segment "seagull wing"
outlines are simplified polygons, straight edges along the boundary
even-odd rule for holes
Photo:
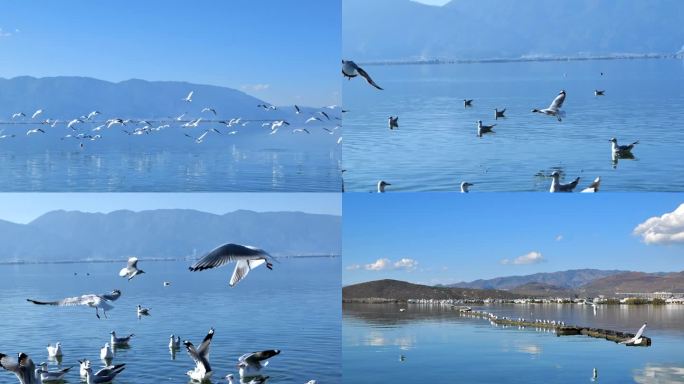
[[[382,88],[374,82],[367,72],[361,68],[357,66],[357,72],[371,85],[380,90],[383,90],[383,88]]]
[[[236,266],[230,281],[229,285],[232,287],[236,285],[240,281],[246,277],[250,270],[264,263],[265,263],[265,259],[260,259],[256,260],[241,260],[237,262]]]
[[[642,335],[646,327],[646,324],[643,324],[641,328],[638,331],[636,335],[633,339],[634,340],[638,340]]]
[[[0,354],[0,367],[1,367],[6,370],[14,373],[18,376],[19,374],[20,366],[18,362],[12,358],[4,354]]]
[[[208,333],[205,337],[197,350],[197,353],[201,356],[208,356],[210,344],[212,340],[214,334],[214,330],[215,329],[211,328]]]
[[[102,299],[99,295],[89,294],[76,297],[67,298],[57,301],[46,302],[29,299],[26,300],[38,305],[68,306],[77,306],[82,305],[95,306],[101,303]]]
[[[264,251],[258,248],[229,243],[222,245],[214,249],[194,264],[189,269],[192,271],[200,271],[206,269],[214,268],[222,266],[228,263],[243,260],[255,259],[261,257],[270,257],[270,255]]]
[[[548,109],[555,111],[559,110],[562,106],[564,102],[566,95],[567,94],[561,93],[554,99]]]
[[[249,366],[251,366],[258,370],[262,368],[261,364],[259,359],[255,358],[255,356],[256,352],[250,352],[252,353],[247,353],[241,356],[238,360],[239,363],[245,364]]]

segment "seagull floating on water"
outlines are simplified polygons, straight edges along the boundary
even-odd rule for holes
[[[85,367],[87,384],[100,384],[109,383],[113,381],[115,377],[125,369],[125,367],[121,367],[117,369],[109,369],[106,371],[101,370],[96,373],[92,373],[92,369],[89,365],[86,369]]]
[[[146,273],[142,270],[137,268],[138,258],[136,257],[130,257],[127,262],[127,266],[121,269],[119,273],[119,276],[127,278],[129,281],[138,275]]]
[[[573,181],[569,183],[565,184],[560,183],[559,179],[561,174],[557,171],[554,171],[551,175],[552,179],[553,177],[552,183],[550,188],[550,192],[572,192],[579,182],[580,178],[579,176]]]
[[[69,371],[72,367],[72,366],[54,371],[48,371],[48,365],[46,362],[42,362],[39,366],[41,368],[36,370],[36,373],[40,375],[40,379],[43,383],[47,382],[51,382],[62,381],[64,377]]]
[[[564,117],[565,113],[559,109],[562,107],[562,106],[566,97],[566,92],[563,90],[561,90],[557,97],[554,99],[548,108],[539,110],[540,109],[533,109],[532,112],[540,113],[545,114],[551,116],[555,116],[559,122],[562,121],[561,117]]]
[[[599,191],[600,184],[601,180],[600,177],[597,177],[590,185],[590,186],[586,188],[581,191],[583,193],[595,193]]]
[[[220,246],[211,251],[199,260],[188,269],[191,271],[202,271],[206,269],[216,268],[232,262],[237,262],[229,284],[233,288],[240,281],[246,277],[251,270],[263,264],[271,271],[273,268],[273,260],[272,256],[263,250],[255,247],[229,243]]]
[[[52,345],[48,345],[47,348],[48,353],[48,357],[53,358],[60,357],[63,355],[60,342],[57,342],[54,346]]]
[[[66,298],[58,301],[44,302],[31,299],[26,300],[38,305],[67,306],[88,306],[96,309],[96,314],[97,318],[100,318],[99,309],[102,309],[106,319],[106,311],[114,308],[110,303],[117,300],[121,295],[121,291],[115,290],[108,294],[103,294],[99,295],[93,294],[88,294],[76,297]]]
[[[180,336],[176,336],[172,334],[171,336],[170,334],[169,345],[168,344],[169,349],[171,349],[175,350],[176,349],[180,349],[181,339],[180,341]]]
[[[113,359],[113,352],[111,347],[109,343],[105,343],[104,347],[101,348],[100,353],[100,358],[103,360],[109,360]]]
[[[611,148],[613,153],[619,155],[627,155],[631,154],[632,150],[633,149],[635,145],[639,144],[639,141],[636,141],[628,145],[618,145],[617,139],[612,137],[609,141],[611,142]]]
[[[604,96],[605,90],[595,90],[594,92],[595,96]]]
[[[394,117],[393,116],[389,116],[388,121],[388,126],[390,130],[392,130],[399,127],[398,122],[398,116]]]
[[[137,308],[137,315],[140,316],[146,316],[150,315],[149,310],[150,312],[150,308],[147,308],[143,307],[139,304],[138,303],[136,310]]]
[[[382,180],[377,183],[377,192],[379,193],[383,193],[385,192],[385,188],[386,186],[390,186],[391,184]]]
[[[110,336],[110,341],[112,346],[125,346],[129,345],[130,339],[135,335],[133,334],[129,334],[128,336],[124,337],[117,337],[115,331],[111,331]]]
[[[368,73],[352,61],[348,60],[342,60],[342,74],[349,79],[353,78],[360,75],[362,77],[371,85],[380,90],[384,90],[380,86],[375,83],[368,74]]]
[[[496,132],[492,130],[496,125],[497,124],[489,125],[483,125],[481,120],[478,120],[477,125],[478,130],[477,133],[478,136],[481,137],[486,133],[494,133]]]
[[[461,192],[462,193],[468,193],[469,191],[469,187],[474,185],[474,184],[467,182],[463,181],[460,186]]]
[[[505,116],[504,114],[506,110],[506,108],[502,109],[504,110],[499,111],[498,108],[495,108],[495,119],[502,118],[506,117]]]
[[[472,105],[473,99],[463,99],[464,107],[464,108],[471,107]]]

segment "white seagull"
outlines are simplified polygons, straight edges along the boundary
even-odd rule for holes
[[[238,360],[238,365],[240,377],[243,378],[257,376],[262,368],[268,365],[268,359],[281,353],[280,350],[275,350],[268,350],[248,353],[241,356]]]
[[[67,306],[88,306],[96,309],[96,314],[97,318],[100,318],[99,313],[99,309],[102,309],[106,318],[106,311],[112,309],[113,307],[110,303],[117,300],[121,295],[121,291],[115,290],[110,293],[98,295],[94,294],[88,294],[80,296],[67,298],[57,301],[46,302],[29,299],[26,300],[38,305]]]
[[[552,179],[552,183],[550,188],[550,192],[572,192],[577,185],[581,177],[578,177],[573,181],[569,183],[565,184],[560,183],[559,179],[561,174],[557,171],[554,171],[551,175]]]
[[[469,187],[474,185],[474,184],[467,182],[463,181],[460,186],[461,192],[462,193],[468,193],[469,191]]]
[[[137,306],[137,314],[139,317],[142,316],[148,316],[150,315],[149,310],[150,312],[150,308],[148,308],[142,307],[139,303]]]
[[[20,113],[14,113],[11,118],[14,119],[19,117],[23,117],[27,116],[22,112],[18,112]]]
[[[26,134],[27,136],[30,135],[38,133],[45,133],[45,131],[40,128],[35,128],[27,131]]]
[[[186,102],[192,102],[192,98],[194,93],[194,91],[190,91],[188,95],[184,98],[182,100]]]
[[[170,334],[169,346],[168,344],[169,349],[175,350],[176,349],[180,349],[180,345],[181,341],[180,340],[180,336],[174,337],[176,336],[172,334],[171,336]]]
[[[548,108],[539,110],[540,109],[533,109],[532,112],[540,113],[545,114],[551,116],[555,116],[559,122],[562,121],[561,117],[564,117],[565,113],[560,110],[563,104],[566,97],[566,92],[563,90],[561,90],[557,97],[554,99]]]
[[[139,274],[144,274],[145,272],[137,267],[138,259],[137,257],[130,257],[127,262],[127,266],[121,269],[118,276],[127,278],[129,281]]]
[[[478,128],[477,134],[480,138],[481,137],[486,133],[494,133],[496,132],[492,130],[496,125],[497,124],[489,125],[483,125],[481,120],[478,120],[477,125],[477,130]]]
[[[72,366],[54,371],[50,372],[48,369],[48,366],[46,362],[42,362],[39,366],[40,368],[35,371],[40,375],[40,380],[43,382],[51,382],[62,381],[64,377],[69,371],[72,367]]]
[[[196,365],[195,369],[186,373],[192,380],[203,381],[210,378],[213,373],[208,359],[210,346],[214,334],[214,330],[212,327],[197,349],[191,342],[186,340],[182,342],[191,358],[192,358]]]
[[[360,75],[362,77],[371,85],[380,90],[384,90],[380,86],[376,84],[365,70],[364,70],[351,60],[342,60],[342,73],[346,78],[350,79]]]
[[[88,120],[92,120],[91,119],[100,114],[100,112],[96,110],[91,112],[86,116],[87,121]]]
[[[385,188],[386,186],[390,186],[391,184],[386,182],[382,180],[380,180],[377,184],[377,192],[379,193],[383,193],[385,192]]]
[[[236,266],[229,284],[232,288],[240,281],[246,277],[251,270],[263,264],[271,271],[273,267],[272,261],[275,261],[270,254],[261,249],[255,247],[229,243],[219,246],[210,252],[190,267],[189,271],[201,271],[208,269],[219,267],[231,262],[236,262]]]
[[[125,346],[129,345],[130,339],[135,335],[133,334],[129,334],[128,336],[124,337],[117,337],[115,331],[111,331],[110,334],[110,344],[113,346]]]
[[[92,373],[92,369],[89,365],[86,369],[85,367],[87,384],[98,384],[111,383],[118,374],[125,369],[125,367],[121,367],[117,369],[106,368],[101,370],[96,373]]]
[[[63,355],[60,342],[58,342],[53,346],[54,345],[49,345],[47,346],[48,356],[51,358],[61,357]]]
[[[217,114],[215,109],[213,108],[206,107],[201,110],[201,113],[207,112],[211,112],[215,115]]]
[[[627,340],[621,341],[620,344],[633,345],[640,345],[643,340],[642,335],[647,325],[646,321],[638,331],[636,335],[632,338]]]
[[[111,360],[113,357],[113,352],[111,347],[109,343],[105,343],[104,347],[101,348],[100,353],[100,358],[103,360]]]
[[[612,153],[618,155],[631,155],[632,149],[633,149],[635,145],[639,144],[639,141],[636,141],[628,145],[618,145],[617,139],[613,137],[609,140],[611,144]]]
[[[41,109],[39,109],[35,111],[31,118],[34,119],[39,116],[39,115],[43,113],[43,110]]]
[[[585,188],[580,192],[585,193],[595,193],[599,191],[600,184],[601,180],[599,175],[599,177],[595,178],[593,182],[591,183],[589,187]]]

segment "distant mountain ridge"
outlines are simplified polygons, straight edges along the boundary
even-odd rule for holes
[[[504,298],[508,299],[520,297],[512,293],[504,291],[440,287],[415,284],[407,282],[389,279],[384,279],[356,284],[343,287],[342,294],[344,300],[354,300],[374,298],[380,298],[390,300],[405,301],[411,299],[434,299],[438,300],[449,299],[471,299]]]
[[[495,289],[508,290],[530,283],[541,283],[565,289],[576,289],[594,280],[626,272],[621,270],[574,269],[576,270],[571,270],[546,273],[539,273],[528,275],[509,276],[490,279],[481,279],[469,282],[462,282],[446,285],[452,287],[483,289]]]
[[[258,246],[275,255],[317,255],[341,254],[341,216],[292,212],[270,212],[236,211],[220,215],[192,210],[161,209],[137,212],[121,210],[105,214],[74,211],[51,211],[27,224],[18,224],[0,220],[0,243],[3,249],[0,255],[0,262],[28,261],[56,261],[121,259],[130,256],[137,256],[141,258],[180,258],[192,256],[199,256],[221,244],[230,242]]]
[[[447,58],[511,58],[524,56],[631,53],[676,53],[684,43],[684,30],[681,26],[681,16],[684,12],[684,2],[676,0],[661,0],[652,2],[608,0],[558,0],[551,3],[545,0],[508,1],[492,0],[453,0],[441,7],[426,5],[408,0],[343,0],[342,5],[343,56],[357,61],[369,61]]]

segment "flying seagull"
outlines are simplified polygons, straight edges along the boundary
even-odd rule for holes
[[[202,271],[206,269],[216,268],[232,262],[236,262],[236,266],[229,284],[232,288],[240,281],[246,277],[251,270],[265,263],[268,269],[272,270],[274,260],[271,255],[261,249],[255,247],[229,243],[219,246],[210,252],[190,267],[189,271]]]
[[[211,327],[208,333],[203,340],[197,349],[190,341],[184,340],[183,344],[186,348],[189,355],[196,364],[195,369],[186,373],[192,380],[202,381],[210,378],[213,373],[208,359],[210,346],[214,333],[214,329]]]
[[[31,118],[34,119],[38,116],[43,113],[43,110],[41,109],[39,109],[35,111]]]
[[[36,384],[38,381],[35,374],[35,365],[31,359],[24,353],[22,352],[18,354],[18,362],[3,353],[0,353],[0,367],[15,374],[18,379],[20,384]]]
[[[20,113],[14,113],[11,118],[14,119],[19,117],[23,117],[27,116],[22,112],[18,112]]]
[[[578,177],[573,181],[569,183],[565,184],[561,184],[559,180],[561,174],[557,171],[554,171],[551,175],[552,179],[553,178],[551,187],[550,188],[550,192],[572,192],[578,184],[580,177]]]
[[[206,107],[201,110],[201,113],[206,112],[211,112],[215,115],[217,114],[215,109],[213,108]]]
[[[566,93],[563,89],[560,92],[552,102],[548,108],[539,110],[540,109],[533,109],[532,112],[545,114],[551,116],[555,116],[559,122],[562,121],[561,117],[564,116],[564,112],[560,110],[563,104],[566,97]]]
[[[241,378],[249,377],[258,375],[260,370],[268,364],[268,359],[281,353],[280,350],[274,349],[276,350],[266,350],[257,352],[253,352],[242,355],[238,360],[239,373]]]
[[[26,134],[27,136],[32,134],[41,133],[45,133],[45,131],[40,128],[35,128],[27,131]]]
[[[380,86],[375,83],[368,74],[368,73],[352,61],[342,60],[342,74],[349,79],[350,79],[359,75],[365,79],[368,83],[379,90],[384,90]]]
[[[127,266],[121,269],[118,276],[125,277],[130,281],[136,276],[145,272],[137,267],[138,259],[137,257],[130,257],[127,262]]]
[[[98,295],[94,294],[88,294],[80,296],[67,298],[57,301],[46,302],[29,299],[26,300],[38,305],[67,306],[88,306],[96,309],[96,314],[97,318],[100,318],[99,309],[102,309],[106,319],[106,311],[114,308],[110,303],[117,300],[121,295],[121,291],[115,290],[110,293]]]
[[[643,340],[642,335],[647,325],[646,321],[638,331],[636,335],[632,338],[627,340],[621,341],[620,344],[633,345],[640,345]]]
[[[182,100],[186,102],[192,102],[192,98],[194,93],[194,91],[190,91],[188,95],[184,98]]]

